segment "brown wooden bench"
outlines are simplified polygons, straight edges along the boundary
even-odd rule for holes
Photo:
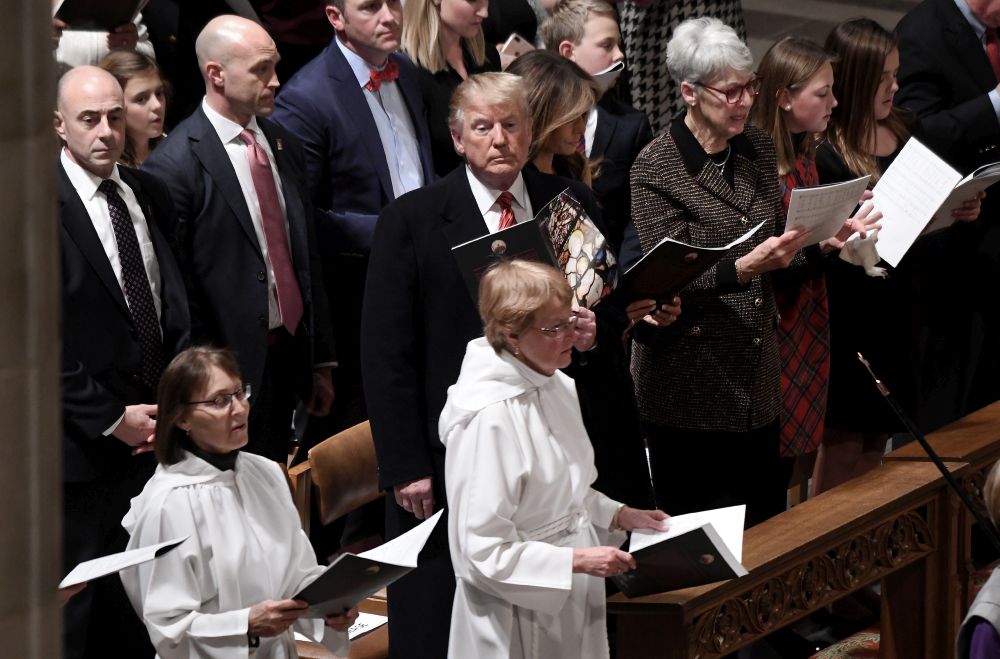
[[[896,461],[807,501],[745,532],[743,562],[749,571],[749,576],[706,586],[629,599],[620,594],[608,598],[608,613],[617,615],[617,656],[623,659],[679,659],[724,656],[802,618],[849,593],[881,580],[882,584],[881,656],[905,659],[949,657],[957,626],[939,616],[945,570],[954,547],[953,509],[948,502],[943,479],[932,464],[918,461]],[[948,467],[960,477],[968,465],[949,462]]]

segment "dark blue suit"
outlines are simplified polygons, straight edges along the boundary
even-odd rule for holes
[[[333,41],[323,52],[304,67],[283,87],[277,99],[273,119],[299,139],[305,147],[305,184],[315,209],[317,237],[332,308],[337,308],[333,328],[341,364],[334,374],[337,394],[330,420],[335,426],[327,429],[331,432],[365,418],[360,385],[359,341],[361,310],[369,254],[376,220],[384,207],[394,200],[392,183],[381,140],[363,89],[337,43]],[[396,83],[408,109],[418,144],[424,183],[434,180],[426,116],[414,65],[403,55],[394,54],[389,57],[399,68],[400,75]]]

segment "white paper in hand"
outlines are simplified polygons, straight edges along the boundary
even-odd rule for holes
[[[375,614],[371,614],[363,612],[359,612],[357,620],[348,630],[348,636],[350,640],[354,639],[370,632],[387,623],[388,617]]]
[[[664,540],[681,535],[705,524],[710,523],[737,561],[742,561],[742,546],[746,505],[738,505],[729,507],[670,517],[667,521],[669,528],[665,531],[637,530],[632,532],[628,552],[635,552]]]
[[[411,530],[379,546],[357,555],[363,558],[408,567],[416,567],[419,554],[443,513],[442,509]]]
[[[188,536],[145,547],[138,548],[97,558],[79,564],[58,584],[60,589],[90,581],[154,559],[173,549],[186,540]]]

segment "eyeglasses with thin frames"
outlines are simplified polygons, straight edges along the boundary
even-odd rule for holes
[[[249,400],[251,396],[252,389],[250,384],[246,384],[239,389],[233,392],[220,394],[209,400],[197,401],[190,401],[183,404],[188,405],[203,405],[213,410],[218,411],[231,410],[234,399],[241,402]]]
[[[552,339],[559,339],[576,330],[578,318],[578,313],[574,310],[568,320],[551,327],[536,327],[536,329]]]
[[[744,94],[749,94],[752,101],[758,95],[762,84],[762,78],[756,76],[744,85],[731,87],[725,90],[716,88],[703,83],[696,83],[700,86],[715,92],[723,96],[728,104],[732,105],[737,103],[742,99]]]

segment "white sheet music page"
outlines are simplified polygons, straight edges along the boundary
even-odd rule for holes
[[[741,562],[746,505],[733,506],[670,517],[667,521],[669,528],[665,531],[655,531],[644,529],[633,531],[630,539],[629,552],[634,552],[667,539],[681,535],[706,524],[711,524],[737,561]]]
[[[416,568],[419,554],[443,513],[443,508],[417,526],[396,538],[365,552],[358,554],[360,557],[391,564]]]
[[[119,571],[154,559],[181,544],[188,536],[166,541],[158,544],[134,549],[104,556],[80,563],[60,582],[59,588],[64,588],[75,585],[114,573]]]
[[[813,245],[835,236],[841,229],[858,203],[867,186],[870,176],[866,175],[853,180],[832,184],[792,189],[785,227],[786,231],[796,227],[801,227],[812,234],[808,245]]]
[[[915,138],[910,139],[873,189],[873,202],[875,210],[882,211],[882,229],[878,235],[877,248],[880,256],[895,268],[961,179],[961,175]]]

